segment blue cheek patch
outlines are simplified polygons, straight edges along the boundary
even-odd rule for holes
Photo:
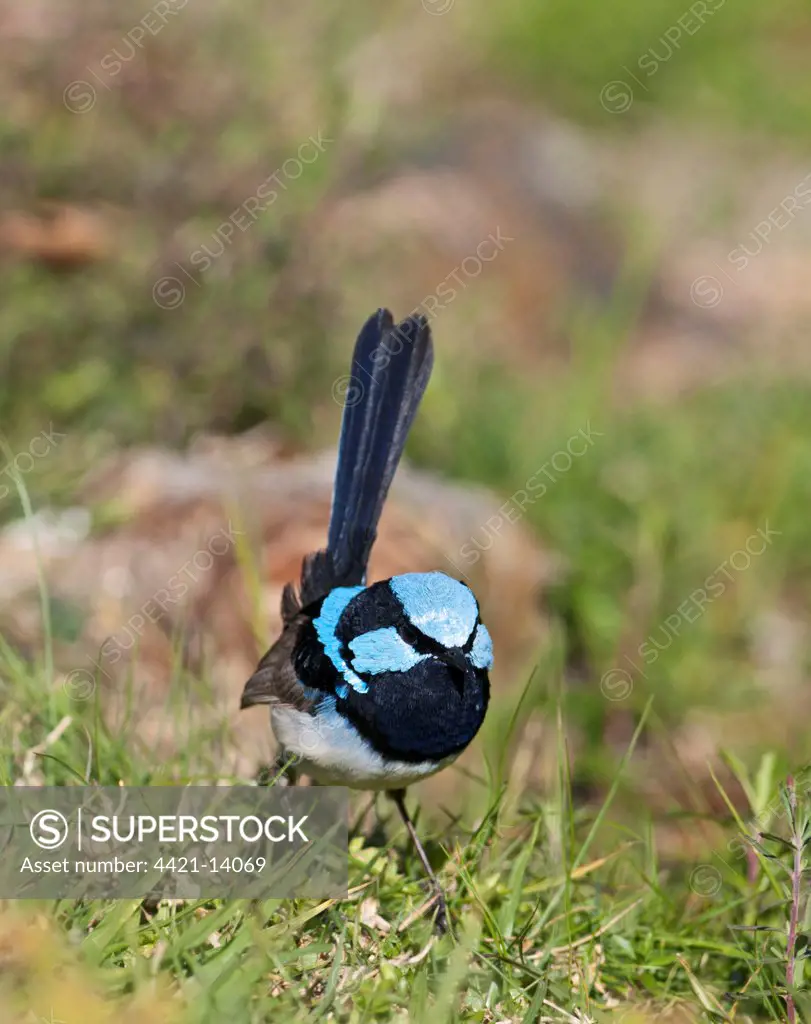
[[[492,640],[488,630],[483,624],[479,624],[469,658],[471,662],[476,668],[489,670],[493,664],[493,649]]]
[[[324,600],[319,617],[312,622],[317,636],[327,656],[347,683],[336,687],[336,692],[343,700],[348,696],[349,686],[361,693],[367,692],[369,686],[353,672],[341,656],[341,644],[336,635],[337,624],[344,610],[351,600],[365,588],[362,587],[335,588]]]
[[[478,606],[472,591],[465,585],[439,572],[406,574],[393,577],[390,581],[391,590],[400,602],[409,621],[424,634],[446,647],[451,648],[464,646],[473,632],[478,616]]]
[[[385,672],[406,672],[429,656],[419,654],[402,639],[394,627],[388,627],[371,631],[361,635],[352,640],[348,645],[354,654],[352,665],[356,671],[371,674],[377,674]]]

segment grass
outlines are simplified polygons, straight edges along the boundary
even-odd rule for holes
[[[347,901],[167,904],[145,917],[137,901],[42,904],[36,911],[69,940],[70,955],[90,971],[85,984],[124,1005],[147,996],[188,1021],[297,1019],[513,1021],[595,1019],[681,1011],[716,1020],[786,1020],[786,978],[793,972],[798,1020],[811,1009],[802,989],[805,945],[811,913],[792,845],[811,806],[807,778],[798,770],[793,811],[780,798],[780,781],[802,766],[808,725],[761,688],[748,635],[755,619],[787,590],[801,607],[808,598],[808,450],[800,441],[808,397],[803,386],[740,381],[671,410],[594,408],[595,443],[525,514],[567,559],[570,571],[553,596],[555,628],[531,683],[501,696],[487,723],[484,751],[489,765],[459,823],[429,824],[431,854],[448,894],[456,937],[433,940],[420,868],[391,805],[377,801],[389,842],[376,833],[353,840]],[[198,781],[217,771],[211,735],[188,734],[181,756],[160,766],[139,744],[136,722],[114,736],[105,730],[95,701],[77,703],[61,690],[42,692],[49,671],[5,649],[0,672],[0,782],[13,784],[33,762],[39,784],[161,784]],[[550,391],[543,403],[513,402],[490,420],[487,451],[468,452],[475,402],[445,422],[456,474],[465,477],[481,465],[495,467],[489,483],[508,496],[575,432],[593,393],[580,377],[586,395],[567,409]],[[761,734],[754,743],[733,745],[712,784],[724,812],[677,802],[656,808],[644,796],[645,772],[667,776],[675,767],[666,742],[696,707],[725,714],[739,712],[745,695],[754,704]],[[622,702],[608,700],[597,682],[628,646],[654,636],[668,615],[766,520],[780,533],[693,623],[681,620],[681,629]],[[558,778],[548,791],[514,791],[507,754],[537,718],[557,725],[547,740],[557,746]],[[699,857],[661,842],[660,831],[675,821],[683,832],[701,834],[710,820],[713,830]],[[22,986],[4,996],[47,1019],[36,972],[27,964]],[[623,751],[606,741],[606,730],[618,708],[632,711],[637,727]],[[628,623],[629,591],[648,575],[656,580]],[[413,451],[428,463],[430,421],[418,428]],[[568,674],[575,652],[588,665],[586,686]],[[56,1019],[79,1020],[79,1004],[54,1007]],[[179,678],[169,704],[179,716],[186,684]],[[582,750],[570,770],[569,744],[579,734]],[[67,721],[67,725],[50,746],[42,741]],[[517,437],[533,438],[525,450],[510,442]]]
[[[357,836],[350,845],[350,897],[339,901],[167,901],[148,913],[137,900],[40,903],[16,921],[17,910],[0,915],[5,930],[26,932],[28,919],[50,922],[34,949],[62,932],[61,955],[81,962],[86,993],[75,1003],[53,983],[43,984],[36,954],[16,942],[5,955],[16,968],[0,986],[9,1014],[27,1011],[40,1019],[81,1020],[93,991],[126,1007],[151,998],[150,1020],[170,1009],[184,1021],[333,1019],[342,1021],[415,1020],[599,1020],[627,1009],[627,1019],[661,1019],[667,1008],[697,1009],[716,1020],[785,1020],[787,964],[800,1020],[811,1008],[802,985],[809,910],[800,881],[807,862],[810,774],[790,783],[768,817],[763,808],[778,784],[772,760],[755,781],[743,775],[757,829],[748,855],[723,849],[702,864],[662,865],[651,824],[622,825],[612,819],[614,800],[626,784],[636,745],[646,729],[650,701],[604,799],[588,808],[572,797],[570,779],[562,769],[554,791],[545,796],[489,787],[486,813],[434,834],[429,848],[448,895],[456,936],[434,939],[420,869],[392,807],[379,806],[393,843]],[[43,707],[40,682],[11,652],[4,652],[0,782],[20,782],[32,749],[36,783],[49,785],[194,783],[218,768],[206,761],[207,737],[192,737],[182,757],[158,766],[139,748],[136,725],[116,737],[105,732],[93,701],[78,704],[60,691]],[[731,839],[753,828],[739,816],[726,831]],[[567,745],[562,712],[558,715],[560,751]]]

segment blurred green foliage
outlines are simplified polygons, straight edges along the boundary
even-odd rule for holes
[[[475,33],[488,46],[500,73],[521,84],[532,97],[539,97],[570,116],[603,126],[605,112],[596,101],[607,82],[624,81],[632,87],[634,101],[626,116],[615,118],[614,129],[633,130],[641,120],[661,114],[700,124],[724,123],[728,129],[772,133],[790,144],[808,140],[811,130],[811,69],[806,58],[811,31],[811,13],[805,0],[791,0],[768,6],[753,0],[619,0],[609,5],[596,5],[587,0],[552,0],[538,4],[520,0],[489,7],[489,17],[475,19]]]

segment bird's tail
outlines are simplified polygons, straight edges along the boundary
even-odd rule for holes
[[[424,316],[410,316],[395,327],[390,311],[381,308],[364,324],[355,346],[350,376],[344,380],[345,401],[327,549],[307,559],[302,578],[302,605],[323,595],[335,585],[349,586],[363,584],[382,509],[433,366],[433,349],[430,329]]]
[[[364,325],[356,342],[342,425],[327,548],[336,573],[344,585],[355,585],[363,582],[382,509],[433,366],[433,349],[430,330],[424,316],[410,316],[395,327],[390,311],[381,308]]]

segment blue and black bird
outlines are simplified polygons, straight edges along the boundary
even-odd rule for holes
[[[270,704],[272,728],[283,754],[319,783],[391,792],[437,894],[437,928],[445,930],[445,901],[404,805],[405,786],[432,775],[455,760],[477,734],[488,708],[492,641],[480,617],[478,602],[468,586],[440,572],[410,573],[367,585],[367,566],[382,509],[433,366],[432,336],[424,316],[410,316],[395,326],[390,311],[381,308],[363,326],[356,343],[342,425],[327,548],[304,557],[299,588],[288,583],[282,596],[283,631],[244,688],[241,707]]]

